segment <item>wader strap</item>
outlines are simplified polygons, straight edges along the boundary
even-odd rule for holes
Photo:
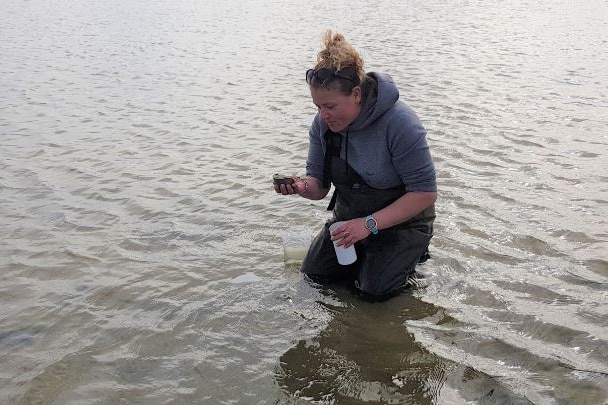
[[[341,136],[328,129],[324,135],[326,147],[324,158],[323,178],[322,184],[323,188],[329,188],[331,184],[332,179],[331,172],[331,162],[333,157],[335,156],[339,158],[340,154],[341,144]]]
[[[332,211],[334,209],[336,202],[338,194],[338,189],[335,189],[330,201],[330,202],[327,208],[328,211]]]
[[[335,157],[340,158],[341,140],[341,136],[328,129],[324,135],[326,145],[326,149],[324,159],[323,176],[323,180],[322,182],[323,188],[330,188],[332,180],[332,158]],[[332,211],[335,206],[339,190],[335,189],[327,209],[328,211]]]

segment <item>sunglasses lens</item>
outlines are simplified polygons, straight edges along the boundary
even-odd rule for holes
[[[323,68],[324,69],[321,69],[316,72],[316,76],[319,81],[323,85],[334,77],[333,71],[332,70]]]
[[[311,84],[314,79],[317,82],[322,85],[326,84],[326,80],[333,78],[333,72],[328,69],[324,68],[319,70],[309,69],[306,73],[306,80],[308,84]]]
[[[307,84],[311,84],[312,81],[315,75],[315,73],[314,69],[308,69],[306,73],[306,80]]]

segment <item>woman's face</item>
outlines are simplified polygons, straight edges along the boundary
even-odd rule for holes
[[[333,132],[340,132],[346,129],[357,117],[361,110],[361,91],[360,87],[355,87],[350,95],[345,95],[336,89],[318,88],[310,86],[310,90],[313,102],[317,106],[320,116],[327,124]]]

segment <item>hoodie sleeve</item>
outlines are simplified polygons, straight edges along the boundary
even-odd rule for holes
[[[426,137],[426,131],[416,114],[408,107],[400,108],[388,128],[388,146],[390,150],[393,165],[408,192],[437,192],[436,174]]]
[[[309,129],[309,143],[308,156],[306,164],[306,174],[322,181],[323,180],[324,148],[319,121],[319,117],[317,113]]]

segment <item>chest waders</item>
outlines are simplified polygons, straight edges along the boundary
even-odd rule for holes
[[[345,266],[338,264],[328,227],[334,222],[364,217],[386,207],[405,194],[406,190],[404,186],[388,189],[375,189],[366,184],[359,174],[344,160],[339,157],[339,148],[328,146],[325,162],[324,181],[329,177],[336,188],[328,209],[333,211],[333,218],[327,222],[313,241],[300,270],[314,280],[327,281],[344,281],[354,284],[361,292],[376,298],[389,297],[402,290],[406,285],[408,277],[414,273],[416,265],[427,250],[433,233],[433,222],[435,217],[434,206],[428,208],[408,221],[390,228],[380,230],[377,235],[371,234],[366,238],[356,243],[357,261],[351,265]]]

